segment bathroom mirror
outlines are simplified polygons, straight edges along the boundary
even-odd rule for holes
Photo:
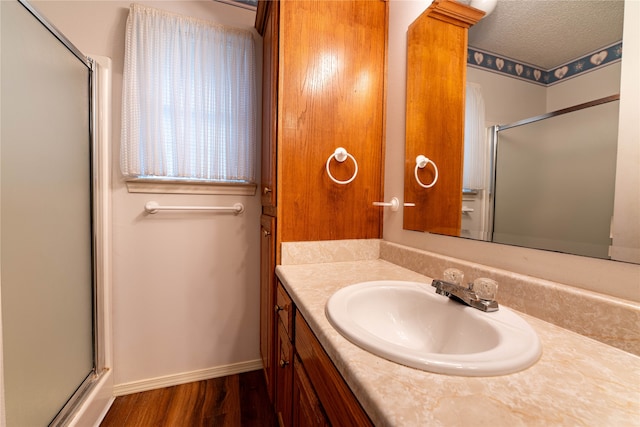
[[[624,1],[612,0],[568,2],[564,1],[498,0],[495,10],[470,29],[468,34],[466,137],[463,152],[453,154],[463,158],[465,166],[460,211],[450,214],[461,218],[455,225],[422,227],[413,219],[431,215],[432,207],[418,204],[404,207],[404,229],[414,230],[594,257],[609,259],[610,230],[614,199],[618,113]],[[415,161],[407,154],[405,180],[405,203],[413,203]],[[484,103],[484,116],[469,113],[469,103]],[[422,141],[418,150],[427,157],[437,142]],[[480,142],[473,143],[473,121],[482,121]],[[413,120],[421,120],[418,113],[407,113],[407,129]],[[412,141],[407,137],[406,153],[418,152]],[[440,168],[439,175],[447,174],[446,168]],[[473,92],[481,94],[479,102]],[[557,110],[564,114],[548,114]]]

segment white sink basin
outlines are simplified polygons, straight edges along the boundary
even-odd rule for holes
[[[423,283],[400,281],[374,281],[360,283],[343,288],[331,296],[326,306],[326,314],[331,324],[348,340],[372,353],[400,364],[427,371],[444,374],[467,376],[493,376],[513,373],[524,369],[535,363],[541,355],[541,346],[538,336],[527,322],[509,309],[502,307],[496,312],[486,313],[437,294],[430,283]]]

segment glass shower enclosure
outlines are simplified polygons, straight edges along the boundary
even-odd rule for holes
[[[555,112],[492,128],[493,164],[493,217],[492,241],[501,243],[599,258],[609,259],[610,231],[613,212],[618,131],[619,95],[613,95]]]
[[[5,415],[7,426],[38,426],[63,424],[67,411],[76,397],[95,376],[94,311],[94,250],[92,194],[92,100],[91,91],[92,63],[26,3],[17,1],[1,1],[1,46],[0,233],[0,287],[2,306],[2,359],[4,367]]]

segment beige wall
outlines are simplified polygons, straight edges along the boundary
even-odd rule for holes
[[[612,226],[613,247],[612,254],[615,258],[640,263],[640,126],[638,122],[640,107],[640,30],[637,24],[640,20],[640,1],[625,1],[625,13],[623,65],[621,79],[620,121],[617,165],[616,188],[614,211],[614,218]],[[635,281],[640,284],[640,277]]]
[[[547,90],[547,111],[553,111],[612,95],[620,93],[621,62],[617,62],[603,67],[591,72],[584,73],[579,76],[551,86]]]
[[[385,211],[384,226],[384,239],[390,241],[496,267],[633,300],[640,300],[640,265],[594,259],[450,237],[402,230],[402,211],[395,212]],[[406,28],[426,7],[425,2],[406,0],[392,0],[390,4],[387,115],[387,131],[385,175],[385,198],[398,197],[402,200],[403,189],[405,100],[406,52]],[[637,130],[637,120],[627,119],[621,126],[621,133]],[[629,49],[625,43],[625,57],[629,63],[638,49]],[[628,23],[639,18],[627,16]],[[629,70],[632,75],[640,75],[637,71]],[[637,79],[635,89],[637,94]],[[436,275],[442,272],[432,272]]]
[[[482,92],[485,103],[485,118],[488,125],[508,124],[526,118],[546,113],[546,88],[520,80],[472,67],[467,67],[467,81],[479,84],[482,88]]]
[[[35,1],[34,5],[85,54],[107,56],[113,59],[113,168],[112,185],[113,207],[113,309],[114,375],[115,385],[259,360],[259,227],[260,201],[257,196],[159,195],[128,193],[119,173],[118,162],[125,21],[130,1]],[[229,25],[247,28],[253,27],[254,12],[208,0],[204,1],[143,1],[139,3]],[[162,204],[195,205],[227,205],[242,201],[247,209],[241,216],[189,213],[161,213],[151,217],[143,213],[143,205],[152,199]]]

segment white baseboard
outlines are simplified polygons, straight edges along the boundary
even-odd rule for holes
[[[263,367],[261,359],[248,361],[199,370],[136,381],[115,385],[113,389],[114,396],[121,396],[139,392],[145,391],[203,380],[242,373],[260,369]]]

